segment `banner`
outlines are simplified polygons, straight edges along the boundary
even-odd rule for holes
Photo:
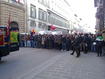
[[[18,41],[18,32],[12,32],[14,31],[10,32],[10,42],[13,43],[17,43]]]
[[[55,30],[57,28],[55,26],[51,25],[50,28],[50,30]]]

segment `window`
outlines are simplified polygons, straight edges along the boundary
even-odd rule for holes
[[[34,20],[30,20],[30,26],[32,27],[36,27],[36,22]]]
[[[16,0],[12,0],[10,1],[17,2]]]
[[[26,2],[23,0],[8,0],[13,3],[24,4]]]
[[[42,3],[44,1],[42,0],[38,0],[39,3]]]
[[[47,12],[39,8],[39,20],[45,21],[46,23],[47,19]]]
[[[67,23],[67,20],[64,18],[52,12],[48,11],[48,15],[49,13],[48,18],[48,22],[51,24],[57,25],[63,27],[68,27],[66,23]]]
[[[47,13],[48,12],[44,11],[44,21],[47,21]]]
[[[31,18],[36,18],[36,7],[35,6],[31,4],[30,10],[30,14]]]
[[[45,29],[46,29],[47,24],[40,22],[39,22],[38,26],[39,28],[44,30]]]
[[[104,3],[103,2],[103,0],[100,0],[100,4]]]
[[[38,0],[39,3],[49,8],[50,4],[49,5],[49,0]]]
[[[38,27],[41,28],[42,26],[42,22],[39,22]]]
[[[43,20],[43,16],[42,9],[39,8],[39,14],[38,12],[39,16],[39,20]]]
[[[46,5],[49,9],[50,4],[49,0],[46,0]]]
[[[45,0],[43,0],[43,3],[46,7],[47,5],[47,1]]]
[[[47,29],[47,24],[43,23],[43,29]]]

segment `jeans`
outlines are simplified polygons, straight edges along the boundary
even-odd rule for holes
[[[93,45],[91,45],[91,50],[92,52],[96,52],[96,45],[91,44]]]
[[[66,43],[62,43],[62,49],[65,50],[66,50]]]

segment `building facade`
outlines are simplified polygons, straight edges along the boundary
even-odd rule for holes
[[[57,29],[54,29],[58,31],[68,32],[70,29],[69,20],[70,16],[69,18],[70,13],[69,15],[70,12],[69,11],[70,7],[69,9],[70,5],[65,1],[67,0],[27,0],[27,1],[26,5],[27,3],[26,9],[27,7],[27,13],[26,11],[27,15],[26,13],[27,17],[27,32],[33,31],[38,32],[43,30],[47,31],[45,30],[49,30],[50,27],[53,26]],[[66,7],[61,7],[64,6]]]
[[[12,24],[14,26],[20,27],[19,28],[20,33],[25,32],[25,8],[24,4],[25,4],[24,0],[0,0],[0,26],[8,26],[8,24],[10,24],[12,28]]]
[[[27,32],[29,33],[31,31],[37,32],[41,31],[52,30],[50,29],[53,25],[54,28],[57,28],[53,30],[57,31],[61,31],[67,33],[69,32],[67,31],[71,31],[75,30],[75,31],[79,29],[81,30],[79,26],[79,22],[78,21],[77,16],[75,16],[75,14],[71,9],[71,7],[69,3],[65,0],[0,0],[0,25],[5,26],[9,25],[8,24],[9,19],[10,21],[14,26],[14,24],[18,26],[20,30],[20,33]]]
[[[105,30],[105,0],[94,0],[95,7],[97,8],[96,17],[96,27],[95,27],[97,32],[101,32]]]

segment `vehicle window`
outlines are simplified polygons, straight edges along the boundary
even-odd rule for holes
[[[0,34],[6,35],[6,31],[5,28],[0,28]]]

